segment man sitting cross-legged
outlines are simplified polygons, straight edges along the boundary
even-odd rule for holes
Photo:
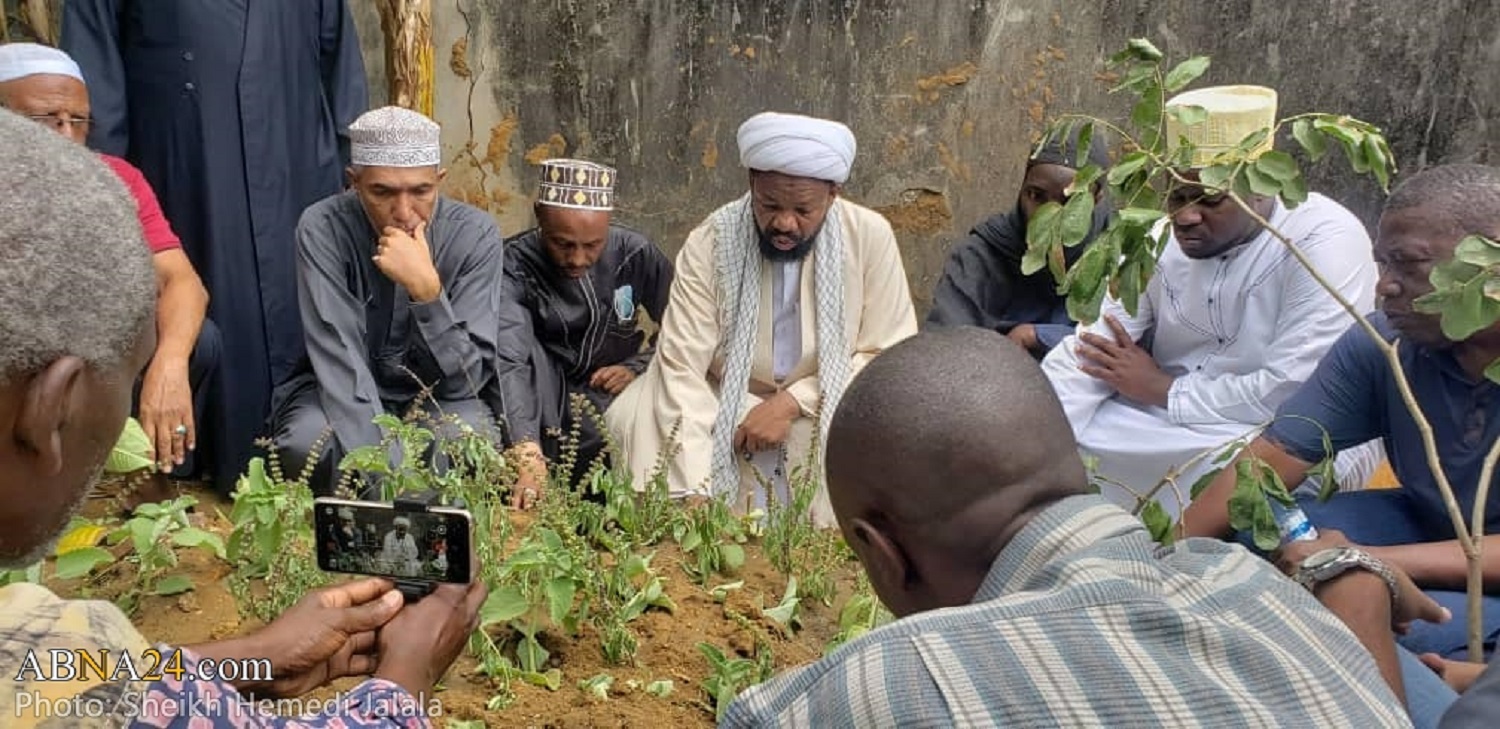
[[[995,332],[966,327],[919,334],[874,358],[848,387],[833,419],[827,449],[828,490],[842,534],[860,560],[882,602],[900,619],[843,646],[824,660],[747,691],[730,707],[721,726],[1271,726],[1283,724],[1336,727],[1409,726],[1403,708],[1370,655],[1338,618],[1302,588],[1238,545],[1194,539],[1162,549],[1131,514],[1088,492],[1086,473],[1060,405],[1033,359],[1019,346]]]
[[[1171,234],[1154,273],[1140,296],[1137,313],[1132,317],[1117,298],[1105,297],[1100,319],[1052,349],[1042,365],[1059,396],[1082,448],[1097,459],[1103,494],[1127,509],[1177,468],[1177,487],[1159,490],[1155,498],[1174,519],[1185,508],[1191,484],[1212,467],[1212,458],[1192,459],[1253,433],[1312,371],[1320,357],[1353,319],[1270,231],[1223,193],[1210,194],[1196,183],[1200,170],[1243,138],[1276,122],[1276,95],[1270,88],[1233,86],[1203,89],[1175,97],[1168,106],[1199,106],[1207,113],[1207,121],[1187,127],[1169,121],[1169,139],[1187,138],[1195,143],[1192,165],[1181,173],[1190,182],[1171,189],[1167,201]],[[1365,227],[1353,214],[1329,198],[1313,193],[1297,208],[1288,208],[1275,197],[1250,196],[1249,207],[1295,243],[1324,278],[1361,312],[1372,310],[1376,272]],[[1342,457],[1341,482],[1362,485],[1379,462],[1378,443]]]
[[[654,353],[656,341],[643,330],[643,319],[660,325],[672,282],[672,262],[644,235],[611,222],[617,173],[613,168],[581,160],[556,159],[542,162],[540,187],[534,210],[537,227],[507,241],[496,383],[506,423],[507,438],[523,455],[517,486],[519,506],[526,507],[540,495],[546,461],[560,458],[563,438],[577,428],[577,451],[572,476],[577,483],[604,452],[604,438],[596,425],[618,394],[646,369]],[[571,399],[576,395],[587,399],[598,415],[576,412]]]
[[[245,636],[188,646],[154,646],[110,603],[96,600],[64,600],[40,585],[23,582],[0,587],[0,661],[8,667],[0,684],[0,713],[6,726],[59,726],[424,727],[434,685],[465,646],[487,594],[483,583],[439,586],[434,593],[408,605],[388,580],[366,578],[313,592],[266,627]],[[124,185],[96,155],[11,112],[0,110],[0,148],[7,151],[1,174],[7,194],[0,196],[0,342],[0,516],[0,569],[24,568],[45,557],[85,498],[129,413],[132,381],[156,347],[153,308],[157,282],[131,198]],[[319,714],[302,718],[265,715],[246,698],[293,697],[340,678],[374,673],[373,677],[349,688]],[[271,666],[270,682],[213,680],[200,663],[236,659],[265,659]],[[48,665],[50,649],[106,655],[103,675],[86,669],[79,680],[56,680]],[[123,668],[126,653],[139,674],[156,673],[157,681]]]
[[[1376,437],[1383,440],[1401,488],[1336,495],[1324,504],[1305,496],[1301,503],[1314,527],[1338,529],[1377,558],[1400,567],[1456,616],[1448,625],[1418,625],[1398,640],[1411,650],[1451,658],[1466,657],[1466,562],[1444,502],[1426,459],[1422,437],[1403,401],[1391,368],[1367,332],[1356,324],[1338,340],[1307,383],[1280,408],[1276,422],[1248,448],[1275,470],[1290,488],[1302,482],[1310,464],[1324,459],[1324,428],[1336,452]],[[1434,431],[1438,456],[1466,521],[1472,517],[1484,457],[1500,436],[1500,386],[1484,377],[1485,368],[1500,357],[1500,324],[1489,326],[1458,342],[1447,339],[1436,316],[1418,313],[1412,302],[1434,289],[1429,279],[1435,265],[1452,259],[1460,241],[1471,234],[1500,240],[1500,168],[1474,165],[1450,165],[1427,170],[1402,183],[1388,200],[1378,226],[1375,253],[1382,270],[1379,286],[1382,312],[1371,321],[1388,341],[1399,339],[1399,356],[1410,387]],[[1500,535],[1500,502],[1493,489],[1485,507],[1484,590],[1484,642],[1490,654],[1500,629]],[[1230,532],[1227,502],[1234,489],[1235,468],[1230,467],[1195,501],[1182,518],[1187,533],[1200,536],[1227,536]]]
[[[332,432],[310,481],[316,493],[325,494],[333,490],[337,462],[352,449],[381,443],[383,432],[373,419],[386,412],[402,415],[415,406],[435,416],[452,416],[477,429],[489,429],[495,417],[480,396],[494,375],[503,243],[493,219],[485,212],[442,196],[437,188],[443,178],[438,125],[419,113],[389,106],[364,114],[351,125],[352,153],[351,190],[316,203],[305,211],[298,227],[298,287],[307,356],[295,374],[277,389],[272,418],[273,442],[285,452],[290,474],[299,474],[318,440],[331,425]]]

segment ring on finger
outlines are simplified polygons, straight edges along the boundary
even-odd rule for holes
[[[181,437],[186,435],[188,431],[188,427],[184,424],[180,424],[175,427],[173,431],[174,435]]]

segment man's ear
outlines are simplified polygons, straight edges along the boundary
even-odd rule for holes
[[[838,183],[832,183],[830,189],[830,197],[836,199],[841,195],[844,187]]]
[[[14,437],[25,450],[35,454],[37,474],[47,477],[55,476],[63,468],[64,460],[61,432],[68,422],[75,389],[80,386],[86,365],[79,357],[65,356],[54,361],[29,381],[22,394],[22,402],[14,425]]]
[[[440,184],[444,180],[448,172],[447,168],[441,168],[438,172],[437,176],[437,180]]]
[[[345,168],[346,182],[346,189],[355,187],[356,177],[356,169],[352,166],[350,166]]]
[[[850,523],[848,531],[851,537],[850,545],[863,565],[877,591],[887,601],[904,591],[909,582],[908,578],[911,573],[911,565],[903,550],[885,534],[864,519],[854,518]]]

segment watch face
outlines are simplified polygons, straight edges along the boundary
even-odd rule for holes
[[[1309,571],[1313,571],[1326,566],[1338,560],[1343,557],[1346,551],[1344,548],[1335,548],[1320,551],[1308,557],[1302,564],[1302,568]]]

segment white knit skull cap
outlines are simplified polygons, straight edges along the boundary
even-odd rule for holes
[[[387,106],[364,113],[350,125],[351,161],[355,166],[398,167],[402,168],[436,166],[441,164],[440,126],[424,115],[401,107]]]

